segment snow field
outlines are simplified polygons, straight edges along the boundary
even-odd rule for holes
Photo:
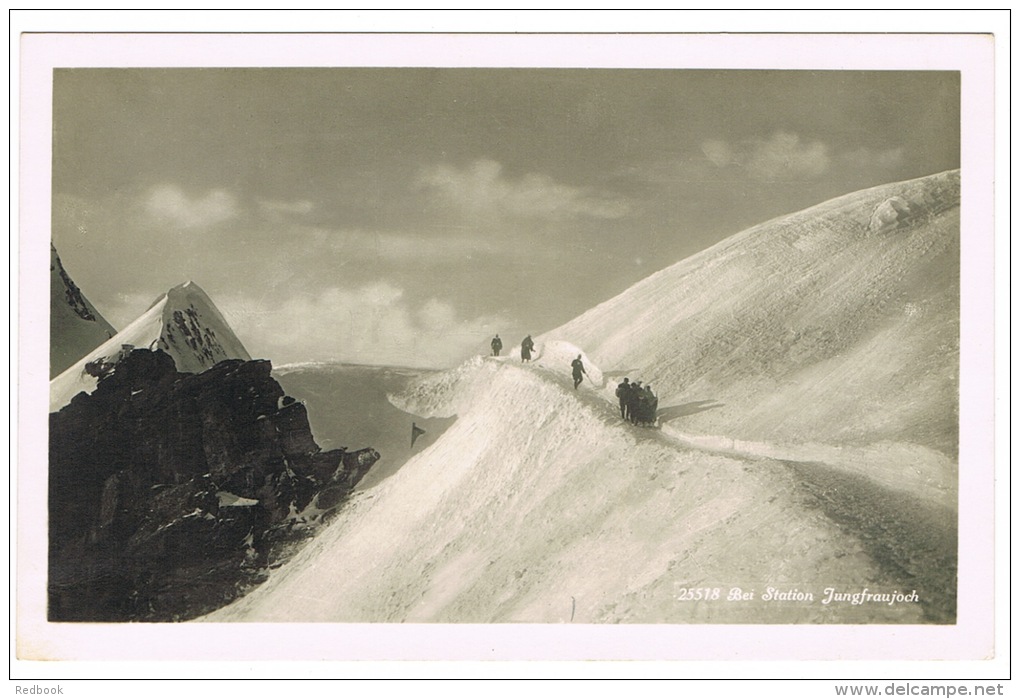
[[[907,443],[882,442],[861,446],[851,446],[814,443],[771,443],[740,440],[718,435],[699,435],[685,432],[678,426],[667,424],[662,427],[662,433],[681,446],[707,452],[749,459],[765,459],[804,463],[820,463],[837,468],[847,473],[864,477],[887,489],[911,493],[936,506],[944,508],[950,513],[955,513],[957,506],[958,467],[956,462],[943,454],[920,445]]]
[[[874,619],[875,610],[766,603],[731,604],[679,601],[680,590],[689,587],[808,587],[828,581],[876,586],[883,579],[860,546],[840,533],[821,513],[802,507],[790,473],[773,462],[752,462],[678,448],[654,434],[623,424],[593,395],[585,399],[537,369],[508,362],[473,361],[408,393],[438,412],[457,402],[459,418],[437,442],[404,465],[396,474],[352,502],[324,531],[258,589],[206,620],[389,622],[569,622],[573,622],[844,621]],[[914,620],[920,613],[914,606],[879,611],[890,621]]]

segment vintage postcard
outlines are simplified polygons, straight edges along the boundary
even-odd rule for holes
[[[17,466],[18,655],[25,660],[380,660],[982,659],[993,653],[993,481],[991,389],[993,39],[988,35],[310,35],[40,34],[22,36],[20,457]]]

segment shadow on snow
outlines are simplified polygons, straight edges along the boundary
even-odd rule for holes
[[[719,402],[714,399],[701,400],[664,408],[658,410],[657,416],[662,423],[676,418],[690,415],[717,408],[723,407],[725,404]]]

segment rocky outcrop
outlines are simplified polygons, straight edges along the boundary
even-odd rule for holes
[[[269,361],[226,360],[199,374],[179,374],[170,355],[160,351],[130,351],[109,371],[103,373],[93,394],[78,394],[65,408],[50,415],[49,540],[49,618],[53,621],[164,621],[190,618],[221,606],[260,581],[267,567],[280,561],[287,544],[302,536],[301,517],[337,506],[380,456],[373,449],[321,451],[312,437],[304,404],[287,397],[272,376]]]
[[[205,292],[195,282],[186,282],[171,289],[160,297],[143,313],[119,332],[79,355],[76,362],[50,380],[50,411],[55,412],[69,403],[72,397],[83,391],[92,392],[99,377],[133,349],[163,350],[172,358],[179,372],[200,373],[227,359],[251,360],[250,355],[225,318]]]

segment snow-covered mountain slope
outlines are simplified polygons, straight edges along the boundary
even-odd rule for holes
[[[825,588],[918,591],[929,603],[952,588],[953,572],[943,558],[954,554],[955,539],[937,508],[902,497],[890,513],[859,512],[873,536],[855,536],[817,505],[805,481],[831,487],[824,478],[810,479],[777,461],[735,458],[680,447],[664,434],[622,423],[615,409],[590,387],[574,391],[568,374],[513,362],[478,359],[455,370],[430,377],[404,396],[404,407],[424,416],[458,414],[458,420],[431,446],[378,486],[355,497],[330,526],[251,594],[205,619],[209,621],[478,622],[921,622],[927,612],[919,603],[884,605],[822,604]],[[898,570],[882,559],[897,547],[908,547],[912,556]],[[909,532],[911,520],[924,521],[927,546],[914,545],[920,535]],[[798,600],[763,600],[769,590],[803,596]],[[739,603],[725,601],[735,587],[755,595]],[[860,503],[866,505],[878,496],[856,483]],[[723,598],[700,599],[694,588]]]
[[[536,339],[541,342],[565,338],[578,345],[617,382],[625,375],[655,385],[663,425],[693,440],[711,444],[714,435],[774,449],[781,445],[836,445],[851,449],[884,445],[885,454],[874,460],[887,463],[892,455],[930,464],[937,482],[954,482],[958,434],[960,183],[958,170],[863,190],[745,230],[646,279],[568,323]]]
[[[144,313],[117,334],[89,353],[50,382],[50,411],[57,411],[81,391],[91,392],[97,384],[97,373],[104,371],[104,365],[115,364],[121,356],[132,349],[161,349],[173,358],[178,372],[199,373],[225,359],[251,360],[250,355],[230,328],[223,316],[203,290],[194,282],[187,282],[171,289],[163,295]]]
[[[748,230],[643,281],[573,321],[536,339],[536,358],[480,358],[422,380],[392,401],[413,415],[458,417],[442,437],[381,484],[359,495],[318,538],[250,595],[208,617],[215,621],[476,622],[534,622],[953,623],[956,613],[956,476],[958,331],[959,175],[953,172],[852,194]],[[663,430],[640,429],[621,420],[612,389],[624,375],[655,385]],[[865,591],[911,598],[890,603],[823,603],[827,596]],[[591,379],[574,391],[568,360],[581,353]]]
[[[113,337],[116,332],[89,301],[64,269],[56,250],[51,243],[50,280],[50,378],[55,377],[92,350]]]

